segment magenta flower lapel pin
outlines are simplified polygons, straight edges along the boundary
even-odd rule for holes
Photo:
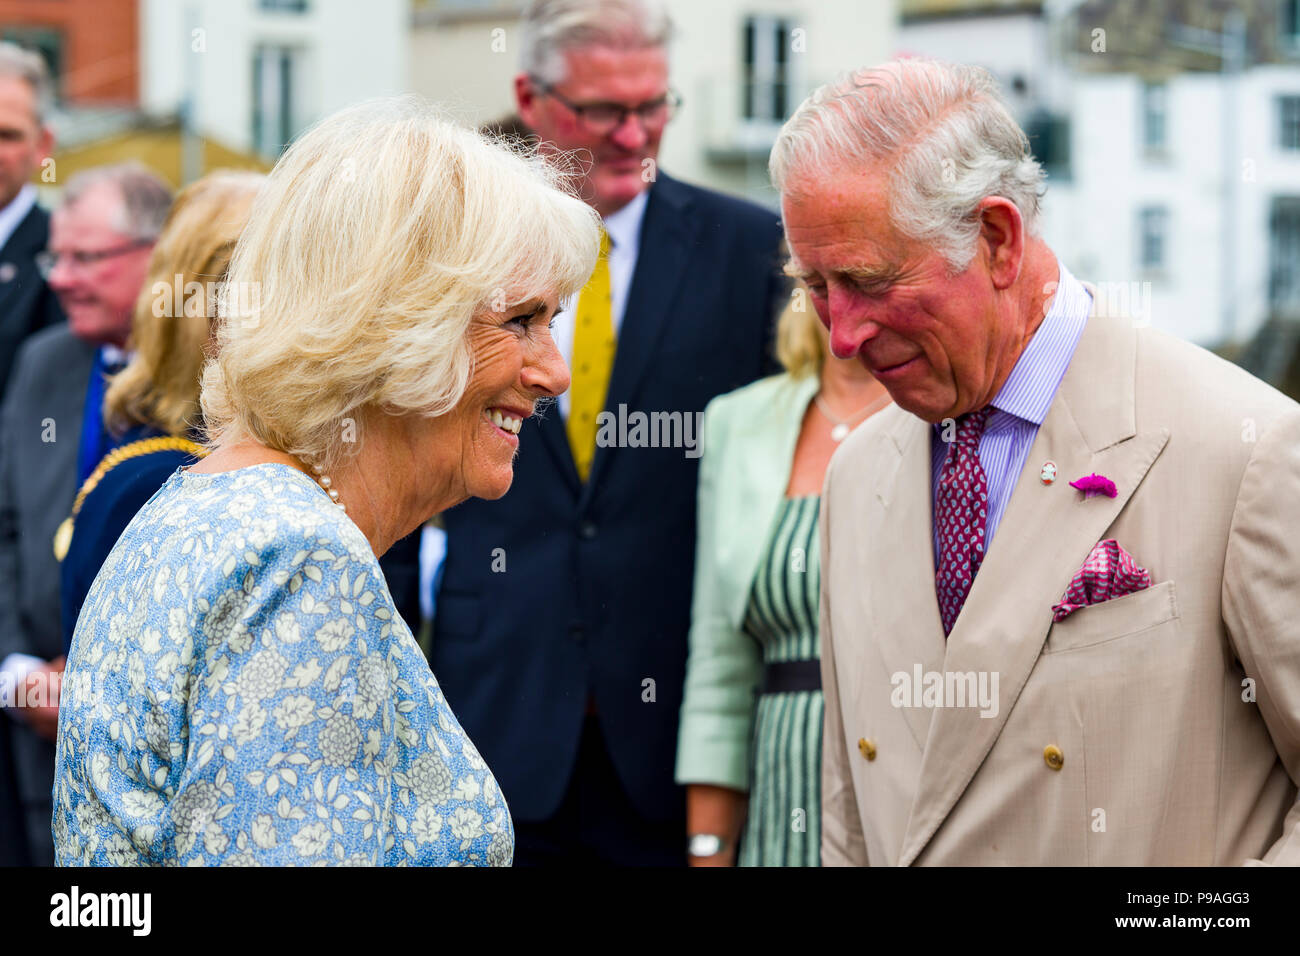
[[[1102,475],[1093,473],[1070,482],[1070,486],[1083,492],[1085,498],[1100,494],[1112,498],[1117,497],[1117,489],[1113,481]]]

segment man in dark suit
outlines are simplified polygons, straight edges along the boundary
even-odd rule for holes
[[[63,205],[52,216],[49,250],[41,260],[69,321],[36,333],[21,347],[0,413],[0,678],[20,690],[0,713],[9,735],[32,862],[52,866],[51,802],[58,708],[53,699],[63,665],[58,563],[53,552],[54,531],[69,513],[79,484],[116,442],[101,423],[104,379],[123,364],[135,300],[144,282],[150,250],[170,207],[170,189],[141,166],[132,164],[86,171],[66,184]]]
[[[52,134],[45,122],[49,99],[49,74],[40,55],[7,43],[0,43],[0,397],[4,394],[15,355],[24,340],[35,331],[63,319],[57,303],[40,274],[34,257],[45,248],[48,237],[48,216],[36,203],[36,192],[30,181],[53,146]],[[0,719],[0,866],[24,865],[29,861],[8,726]],[[11,688],[0,682],[0,693]]]
[[[30,334],[63,318],[57,302],[38,271],[34,257],[45,248],[48,237],[48,215],[36,205],[36,191],[30,182],[53,147],[53,136],[45,121],[51,95],[48,73],[41,55],[7,43],[0,43],[0,396],[4,392],[17,349]]]
[[[693,573],[699,414],[712,397],[752,381],[771,369],[771,325],[785,285],[779,271],[780,224],[774,212],[671,179],[656,169],[659,141],[677,101],[668,84],[666,48],[671,27],[658,4],[631,0],[539,0],[526,15],[522,73],[515,79],[519,116],[550,152],[584,150],[591,156],[581,193],[604,219],[607,253],[578,299],[558,318],[553,334],[572,371],[573,385],[555,407],[524,422],[512,489],[499,501],[470,501],[446,513],[447,557],[435,615],[431,662],[448,700],[500,783],[516,826],[516,864],[682,865],[686,858],[684,793],[673,781]]]

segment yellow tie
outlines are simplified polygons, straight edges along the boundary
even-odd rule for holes
[[[612,317],[611,288],[608,259],[610,244],[608,235],[602,227],[600,257],[593,273],[580,295],[577,307],[573,347],[569,414],[566,430],[577,470],[582,481],[586,481],[594,458],[598,416],[605,404],[616,347]]]

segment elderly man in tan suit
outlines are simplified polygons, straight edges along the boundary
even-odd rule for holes
[[[837,357],[859,356],[897,402],[854,432],[831,462],[822,504],[822,667],[825,696],[823,861],[827,864],[1189,865],[1300,862],[1300,634],[1300,406],[1210,353],[1111,313],[1106,297],[1076,281],[1035,232],[1042,175],[988,75],[976,69],[908,59],[857,74],[815,93],[786,125],[772,156],[795,273],[806,280]]]

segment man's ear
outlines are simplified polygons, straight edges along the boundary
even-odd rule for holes
[[[525,73],[520,72],[514,79],[514,89],[518,114],[524,125],[531,129],[536,129],[534,118],[537,93],[530,77]]]
[[[1009,288],[1017,280],[1023,259],[1025,240],[1023,221],[1016,205],[1008,199],[998,196],[989,196],[982,200],[977,208],[980,224],[980,240],[982,254],[988,266],[990,277],[996,289],[1003,290]]]
[[[42,126],[38,135],[37,146],[38,154],[41,162],[52,155],[55,143],[54,134],[50,127],[46,126]]]

